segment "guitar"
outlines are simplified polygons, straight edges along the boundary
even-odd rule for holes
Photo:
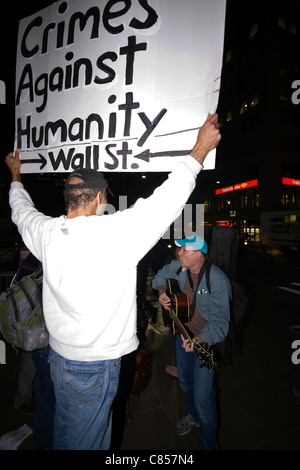
[[[177,280],[173,279],[167,279],[168,285],[167,294],[171,301],[170,311],[165,311],[165,315],[169,316],[169,325],[173,334],[182,334],[184,338],[189,340],[193,351],[197,357],[202,361],[201,367],[204,366],[208,368],[211,373],[217,366],[217,365],[214,359],[214,350],[205,343],[197,344],[193,343],[192,338],[192,334],[186,326],[188,320],[189,310],[189,300],[186,294],[183,294],[180,290]]]

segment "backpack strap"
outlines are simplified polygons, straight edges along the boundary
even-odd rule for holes
[[[19,313],[17,301],[15,297],[14,292],[12,288],[8,288],[7,292],[10,297],[14,311],[15,317],[17,323],[20,322],[20,318]]]
[[[211,265],[211,263],[206,260],[202,266],[198,276],[197,286],[195,290],[194,289],[193,282],[191,276],[190,270],[187,271],[187,274],[189,281],[191,287],[194,292],[194,296],[192,302],[191,301],[189,312],[190,310],[189,320],[193,317],[195,309],[196,301],[196,297],[197,291],[203,276],[206,271],[206,283],[209,282],[209,294],[210,292],[210,287],[209,276]]]
[[[211,289],[210,276],[210,272],[212,265],[212,263],[208,261],[205,263],[207,263],[206,272],[206,282],[209,294],[210,292],[211,294]]]

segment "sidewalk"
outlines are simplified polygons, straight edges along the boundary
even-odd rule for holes
[[[259,291],[250,294],[251,320],[244,333],[244,346],[242,354],[238,354],[234,364],[223,367],[217,378],[218,401],[220,410],[220,423],[219,442],[222,450],[300,450],[300,409],[292,389],[293,380],[299,371],[290,361],[291,352],[282,338],[286,328],[283,316],[281,324],[268,318],[280,302],[284,306],[285,300],[281,292],[260,295]],[[166,365],[176,365],[174,337],[170,335],[163,325],[159,313],[157,323],[148,325],[146,346],[154,352],[152,375],[149,385],[139,397],[130,400],[129,404],[133,419],[125,428],[122,450],[169,450],[178,451],[195,449],[199,441],[199,429],[194,429],[185,436],[178,436],[175,429],[177,421],[185,415],[185,401],[177,379],[166,373],[165,369]],[[0,437],[5,433],[15,430],[25,424],[32,428],[34,416],[27,416],[15,410],[13,404],[18,375],[18,363],[20,355],[7,345],[7,354],[6,365],[0,365]],[[28,450],[33,449],[33,437],[29,436],[21,445],[20,449]],[[149,285],[146,297],[161,311]],[[269,306],[265,309],[264,302]],[[260,309],[253,306],[261,305]]]
[[[257,290],[249,293],[249,307],[251,311],[251,319],[244,332],[244,346],[241,354],[237,354],[234,364],[223,366],[216,378],[216,385],[220,417],[219,443],[222,450],[300,450],[300,408],[292,389],[294,379],[300,374],[299,368],[292,364],[287,325],[289,321],[288,315],[280,317],[282,323],[276,322],[276,317],[270,318],[270,313],[277,311],[284,312],[285,300],[280,291],[271,292],[270,297],[261,291],[259,285]],[[196,448],[200,438],[199,430],[195,428],[187,435],[181,437],[176,434],[176,422],[186,414],[184,409],[185,401],[178,380],[165,372],[166,365],[176,365],[175,352],[175,338],[167,333],[158,315],[158,322],[148,327],[147,335],[149,348],[155,352],[154,356],[151,380],[146,390],[136,400],[130,400],[130,407],[134,420],[126,426],[122,449],[127,450],[192,450]],[[155,304],[152,291],[149,286],[148,297],[161,312],[160,304]],[[256,268],[256,260],[253,264],[254,272]]]

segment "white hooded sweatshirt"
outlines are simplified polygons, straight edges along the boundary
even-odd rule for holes
[[[10,204],[12,211],[12,220],[16,224],[26,246],[43,264],[44,277],[43,286],[43,305],[46,324],[49,334],[49,344],[60,355],[70,360],[89,361],[116,359],[136,349],[138,345],[136,330],[136,267],[139,261],[156,243],[172,223],[181,213],[187,200],[195,186],[195,179],[202,166],[189,154],[169,175],[167,180],[147,199],[139,199],[132,208],[109,215],[97,216],[84,216],[68,219],[64,216],[52,218],[37,211],[29,195],[21,183],[12,182],[10,192]]]

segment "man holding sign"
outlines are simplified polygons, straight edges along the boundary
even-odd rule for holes
[[[196,178],[202,168],[206,155],[218,145],[220,138],[218,115],[209,116],[199,131],[195,145],[188,155],[177,165],[164,183],[147,199],[139,199],[133,208],[101,217],[106,200],[106,181],[101,173],[94,170],[73,172],[67,179],[66,191],[73,194],[68,200],[67,214],[54,219],[38,212],[21,181],[19,151],[7,155],[6,162],[11,172],[10,204],[12,211],[12,218],[29,250],[42,262],[44,271],[43,298],[44,315],[49,335],[51,371],[56,395],[56,408],[54,436],[54,449],[109,449],[111,429],[111,406],[117,390],[121,357],[135,350],[138,345],[136,330],[136,267],[139,261],[155,244],[181,212],[195,185]]]

